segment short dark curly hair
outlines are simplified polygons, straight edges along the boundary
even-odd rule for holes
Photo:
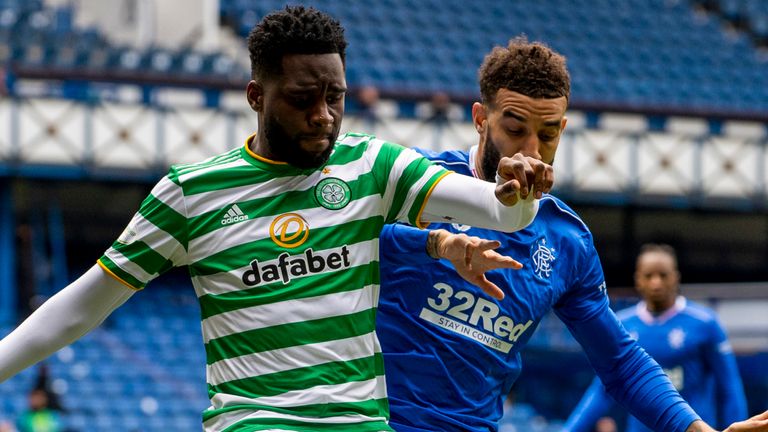
[[[489,105],[493,103],[498,92],[502,88],[522,94],[535,99],[565,97],[570,100],[570,77],[566,65],[565,57],[557,53],[541,42],[529,42],[525,36],[519,36],[510,40],[506,48],[497,46],[486,56],[478,72],[478,76],[483,103]]]
[[[296,6],[286,6],[285,9],[273,12],[265,16],[251,31],[247,40],[251,63],[251,71],[253,80],[262,80],[266,77],[281,73],[283,56],[290,54],[327,54],[338,53],[345,65],[345,52],[347,45],[343,28],[337,20],[327,14],[310,7]]]

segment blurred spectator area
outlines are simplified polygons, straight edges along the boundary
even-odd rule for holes
[[[573,78],[572,107],[586,109],[740,116],[765,118],[768,108],[768,55],[761,39],[768,21],[767,3],[759,0],[629,0],[617,4],[609,0],[551,0],[547,2],[524,0],[501,4],[490,0],[478,0],[471,8],[459,0],[388,0],[364,3],[351,0],[301,1],[289,2],[315,6],[341,19],[349,41],[347,76],[351,90],[374,84],[385,99],[426,100],[435,92],[443,92],[461,104],[477,97],[476,69],[492,46],[505,43],[512,36],[523,33],[530,39],[544,41],[567,56]],[[31,0],[0,0],[0,41],[0,65],[6,64],[17,79],[62,80],[69,84],[58,93],[73,97],[96,97],[88,82],[140,84],[141,102],[152,103],[152,98],[142,93],[154,85],[239,92],[250,75],[244,40],[248,32],[266,13],[284,6],[285,0],[197,0],[190,3],[168,0],[154,12],[145,12],[154,25],[132,38],[114,29],[80,25],[85,10],[93,15],[98,3]],[[156,36],[179,20],[171,11],[204,9],[218,3],[216,31],[206,30],[205,13],[190,15],[198,20],[181,39],[170,42]],[[220,103],[218,96],[208,94],[200,100],[211,107]],[[148,3],[115,0],[115,5]],[[129,8],[121,12],[130,19]]]

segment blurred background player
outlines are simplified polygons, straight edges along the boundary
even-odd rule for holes
[[[680,276],[675,250],[667,244],[644,244],[638,254],[634,278],[636,288],[642,299],[635,307],[620,311],[617,315],[629,333],[662,367],[682,396],[703,419],[710,424],[722,428],[735,421],[747,417],[747,408],[742,383],[730,343],[714,312],[708,308],[690,301],[679,293]],[[603,384],[596,378],[566,423],[565,430],[573,432],[590,432],[596,422],[615,402],[605,391]],[[648,431],[636,418],[630,417],[625,430],[631,432]]]
[[[44,388],[33,388],[28,395],[29,405],[28,410],[21,415],[17,421],[17,426],[18,432],[60,432],[64,431],[63,424],[58,412],[51,408],[50,403],[50,393]]]
[[[393,428],[399,432],[497,430],[504,401],[522,369],[520,353],[544,315],[553,309],[585,350],[594,369],[607,384],[609,392],[655,430],[667,432],[712,431],[681,398],[659,366],[626,333],[609,307],[602,267],[587,226],[569,207],[552,195],[543,196],[535,222],[516,233],[504,233],[457,224],[439,224],[429,233],[399,224],[385,226],[380,241],[382,286],[377,319],[377,328],[388,373],[387,386]],[[478,72],[482,102],[475,102],[471,111],[480,142],[468,151],[424,152],[429,158],[461,174],[496,182],[495,167],[501,157],[519,153],[552,163],[567,121],[565,115],[570,93],[570,77],[563,57],[543,44],[516,37],[505,47],[496,47],[486,57]],[[469,266],[460,251],[451,251],[451,238],[469,235],[500,242],[498,252],[521,261],[523,269],[492,271],[485,277],[472,280],[463,276]],[[491,298],[477,287],[492,284],[502,289],[506,297]],[[749,425],[756,430],[768,429],[757,423]],[[448,258],[434,263],[431,258]]]

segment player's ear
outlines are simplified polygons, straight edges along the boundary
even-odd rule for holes
[[[264,97],[263,86],[262,84],[255,81],[256,80],[251,80],[248,84],[246,90],[246,96],[249,106],[255,111],[260,113],[263,108],[263,101]]]
[[[472,111],[473,123],[477,131],[481,135],[483,135],[487,126],[487,109],[483,104],[479,102],[475,102],[472,107]]]

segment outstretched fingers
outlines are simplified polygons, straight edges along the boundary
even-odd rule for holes
[[[502,290],[496,285],[488,280],[484,274],[480,274],[473,283],[481,288],[485,293],[498,300],[502,300],[505,296]]]

